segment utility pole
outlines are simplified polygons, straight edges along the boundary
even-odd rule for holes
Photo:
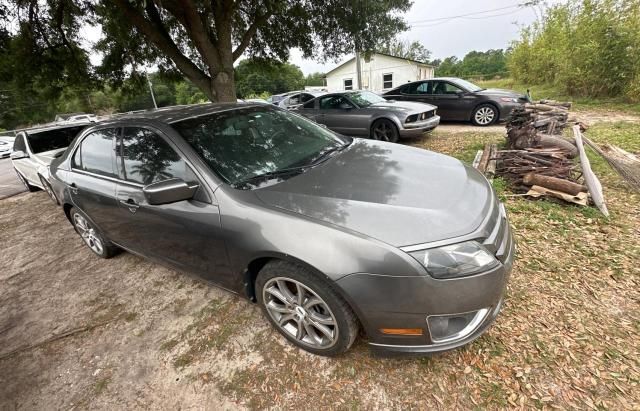
[[[148,74],[147,72],[146,75],[147,78],[150,91],[153,102],[154,108],[157,109],[158,107],[155,98],[153,90],[152,83]]]
[[[356,48],[355,57],[356,61],[357,81],[357,88],[358,90],[362,89],[361,72],[361,62],[360,53]]]

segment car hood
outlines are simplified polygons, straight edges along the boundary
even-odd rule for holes
[[[46,165],[50,165],[53,160],[57,154],[66,151],[66,146],[65,148],[61,148],[34,154],[34,157]]]
[[[526,95],[512,90],[504,89],[487,89],[476,92],[476,93],[481,95],[494,96],[499,96],[519,98],[526,98]]]
[[[489,212],[495,199],[492,188],[484,177],[472,168],[451,157],[420,149],[394,144],[355,139],[349,148],[321,165],[280,183],[255,190],[255,194],[266,204],[303,215],[375,238],[398,247],[443,240],[468,234],[476,230]]]
[[[391,100],[387,100],[387,101],[375,103],[367,107],[368,108],[390,109],[391,110],[403,111],[409,113],[421,113],[427,111],[434,110],[438,107],[428,104],[424,103],[403,101]]]

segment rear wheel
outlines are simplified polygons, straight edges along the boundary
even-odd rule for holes
[[[396,126],[392,121],[385,119],[381,119],[374,122],[371,131],[371,138],[375,140],[392,142],[393,143],[397,142],[399,138],[399,134],[398,130]]]
[[[498,111],[493,105],[487,104],[483,104],[475,109],[472,115],[472,121],[474,125],[479,126],[488,126],[496,122],[498,118]]]
[[[102,258],[109,258],[116,254],[119,249],[115,246],[98,231],[88,219],[79,209],[72,207],[70,211],[71,220],[74,227],[85,243],[96,255]]]
[[[354,313],[348,305],[329,284],[304,267],[282,261],[275,261],[267,264],[260,272],[256,281],[257,299],[264,313],[275,328],[292,343],[305,350],[315,354],[326,356],[336,356],[348,350],[353,343],[358,333],[358,322]]]

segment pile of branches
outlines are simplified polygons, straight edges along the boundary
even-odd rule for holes
[[[570,121],[569,113],[572,103],[568,102],[558,102],[554,100],[541,100],[537,102],[528,103],[523,106],[516,109],[512,112],[509,122],[512,126],[517,127],[527,124],[531,124],[532,128],[537,132],[549,135],[560,135]]]
[[[574,163],[565,154],[562,150],[552,149],[543,149],[529,148],[524,150],[500,150],[496,152],[496,167],[495,174],[504,178],[508,181],[515,191],[522,192],[527,192],[531,188],[531,175],[550,177],[561,179],[571,182],[577,182],[579,177],[579,172]]]

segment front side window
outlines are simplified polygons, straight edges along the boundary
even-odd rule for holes
[[[430,91],[430,82],[421,82],[419,83],[413,83],[409,86],[407,90],[407,94],[416,94],[420,95],[425,94],[431,94]]]
[[[121,145],[121,163],[125,180],[144,185],[175,178],[179,178],[189,183],[197,182],[196,176],[186,163],[168,143],[158,134],[148,129],[127,126],[124,130]]]
[[[88,134],[81,142],[72,159],[72,165],[74,168],[97,174],[111,177],[115,177],[115,173],[113,167],[114,143],[117,133],[116,129],[102,129]]]
[[[333,109],[342,109],[354,107],[344,96],[340,95],[331,96],[325,97],[320,100],[320,109],[326,109],[324,110]]]
[[[221,112],[177,122],[172,125],[205,161],[213,171],[229,184],[240,187],[242,182],[260,176],[312,164],[328,149],[340,146],[351,140],[342,138],[310,121],[289,112],[265,106],[260,106]]]
[[[441,81],[435,83],[433,94],[444,95],[454,95],[462,91],[463,90],[458,87],[453,85],[453,84],[446,82]]]
[[[79,126],[60,128],[49,130],[45,130],[34,132],[27,132],[29,144],[33,153],[39,153],[68,147],[77,135],[84,127],[84,125]]]
[[[344,90],[352,90],[353,88],[353,80],[351,79],[345,79],[344,82]]]
[[[303,107],[306,109],[313,109],[315,106],[315,100],[312,100],[305,103]]]
[[[389,89],[393,87],[393,76],[390,72],[389,74],[383,74],[383,88],[385,89]]]
[[[14,143],[13,147],[13,151],[21,151],[26,153],[27,151],[23,135],[21,134],[16,137]]]

